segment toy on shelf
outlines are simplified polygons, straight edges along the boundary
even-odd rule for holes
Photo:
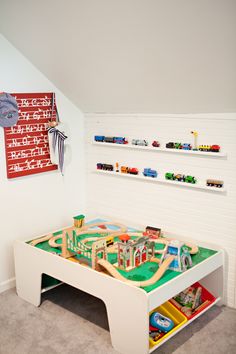
[[[131,174],[136,175],[138,175],[139,172],[137,168],[131,167],[132,168],[125,166],[121,166],[121,173]]]
[[[152,146],[155,147],[160,147],[160,143],[158,141],[154,140],[152,143]]]
[[[108,137],[100,135],[95,135],[94,138],[95,141],[98,142],[114,143],[117,144],[127,144],[128,142],[125,137]]]
[[[97,163],[97,169],[100,170],[113,171],[114,168],[113,165],[109,164],[99,163]]]
[[[173,329],[174,325],[174,322],[169,318],[165,316],[158,312],[153,312],[150,316],[150,325],[160,331],[166,333]]]
[[[190,253],[188,249],[184,243],[180,241],[176,240],[173,240],[169,242],[165,248],[161,258],[160,264],[162,264],[164,260],[165,260],[171,256],[175,256],[172,262],[170,263],[169,268],[171,270],[182,272],[186,271],[188,268],[192,267],[192,261]]]
[[[166,144],[166,148],[173,149],[175,148],[175,143],[173,142],[169,142],[167,143]]]
[[[166,174],[165,172],[165,178],[166,180],[170,180],[182,182],[188,183],[195,184],[197,183],[197,179],[193,176],[189,175],[186,176],[182,174],[175,174],[171,172],[167,172]]]
[[[132,145],[147,146],[148,146],[148,142],[146,140],[142,139],[132,139]]]
[[[143,174],[145,177],[149,177],[156,178],[158,174],[156,170],[152,170],[151,168],[144,168]]]
[[[191,144],[187,143],[183,143],[185,144],[182,144],[182,149],[185,150],[191,150],[192,148]]]
[[[199,145],[198,148],[199,151],[208,152],[219,152],[220,150],[220,146],[218,145]]]
[[[221,180],[209,179],[207,179],[206,184],[207,186],[212,187],[222,188],[224,184],[225,183]]]
[[[197,144],[198,132],[196,131],[191,131],[191,135],[192,133],[194,137],[194,141],[193,150],[196,151],[198,150],[198,142]]]
[[[159,228],[154,227],[150,226],[147,226],[145,232],[143,232],[143,235],[149,237],[151,239],[159,239],[157,238],[161,237],[161,229]]]
[[[116,168],[116,172],[119,172],[119,163],[117,161],[115,164]]]

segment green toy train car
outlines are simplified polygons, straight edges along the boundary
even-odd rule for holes
[[[165,172],[165,178],[166,180],[170,180],[182,182],[194,184],[198,181],[197,180],[194,176],[188,175],[187,176],[180,174],[175,174],[171,172],[167,172],[166,174]]]

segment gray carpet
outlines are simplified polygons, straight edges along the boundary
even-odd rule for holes
[[[105,306],[102,301],[67,285],[63,285],[43,294],[41,307],[37,308],[17,297],[13,289],[0,294],[0,354],[54,354],[58,353],[69,354],[118,354],[112,347],[108,329],[108,324]],[[236,354],[236,310],[225,307],[219,308],[215,306],[153,353],[156,354],[168,354],[172,353],[179,354],[219,353]]]

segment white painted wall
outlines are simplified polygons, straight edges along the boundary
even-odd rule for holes
[[[85,184],[84,161],[84,118],[80,110],[76,107],[46,78],[0,34],[0,91],[11,92],[56,92],[57,104],[61,120],[65,125],[66,129],[65,133],[68,135],[65,162],[65,172],[63,177],[58,171],[39,174],[11,180],[7,180],[6,173],[4,135],[3,128],[0,128],[0,222],[1,226],[0,249],[0,292],[12,285],[14,281],[14,270],[12,246],[14,239],[24,239],[31,238],[72,223],[72,216],[84,211],[85,205]]]
[[[88,112],[184,113],[219,112],[236,112],[236,73],[235,69],[236,55],[236,0],[230,0],[77,0],[65,1],[61,0],[1,0],[0,17],[0,27],[5,36],[25,55],[81,109]]]
[[[178,234],[190,239],[194,239],[207,242],[221,246],[225,249],[226,255],[225,282],[225,298],[228,305],[235,306],[234,300],[236,271],[236,186],[235,182],[236,166],[236,142],[235,138],[236,124],[236,114],[170,115],[136,115],[92,114],[86,116],[86,125],[88,168],[88,205],[92,206],[95,213],[133,222],[142,227],[148,225],[159,226],[168,234]],[[145,167],[152,167],[162,174],[169,171],[193,175],[203,182],[208,178],[223,179],[227,190],[225,195],[205,191],[182,188],[168,185],[137,181],[119,177],[114,177],[95,174],[96,163],[101,162],[114,164],[118,161],[122,165],[137,167],[141,170]],[[145,138],[150,141],[158,140],[164,145],[167,141],[193,142],[191,130],[197,130],[199,134],[198,144],[219,144],[228,155],[226,159],[215,159],[204,156],[192,156],[121,149],[92,145],[93,137],[97,134],[109,136],[125,136],[129,138]]]

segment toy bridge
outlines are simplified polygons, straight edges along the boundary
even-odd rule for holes
[[[76,232],[73,229],[72,235],[70,235],[67,233],[66,232],[66,237],[67,249],[71,252],[81,254],[81,255],[90,259],[91,259],[92,249],[91,247],[87,246],[82,242],[77,240]]]

